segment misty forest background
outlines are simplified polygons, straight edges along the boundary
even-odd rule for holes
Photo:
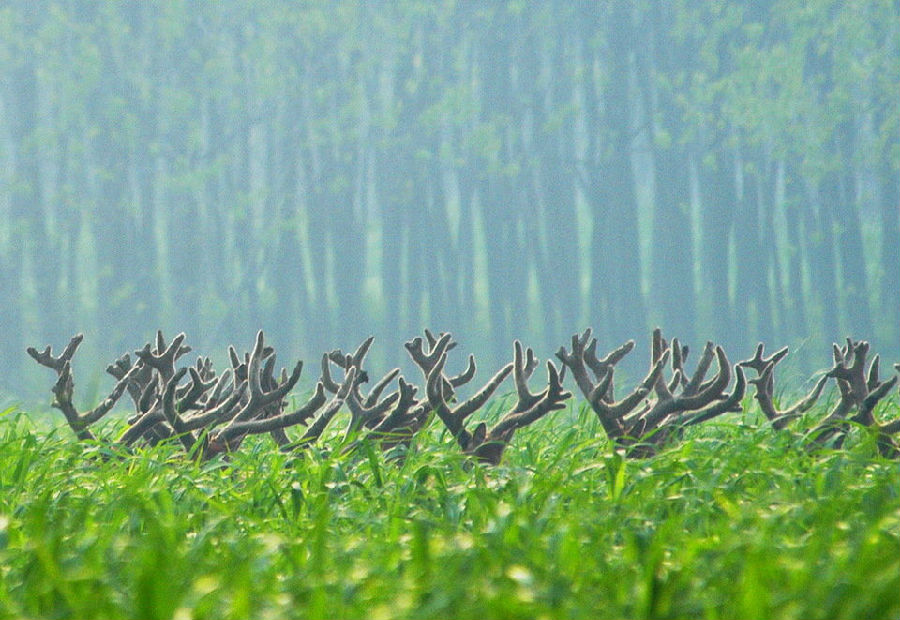
[[[249,348],[256,329],[263,328],[287,365],[299,357],[311,364],[333,347],[353,348],[365,335],[376,334],[372,364],[387,369],[407,357],[400,344],[426,327],[449,332],[488,369],[510,358],[512,338],[521,338],[547,358],[576,331],[592,325],[604,348],[634,337],[644,347],[655,324],[697,348],[710,338],[722,344],[734,360],[750,356],[756,341],[799,347],[793,362],[805,370],[828,366],[831,342],[853,334],[897,362],[900,349],[900,1],[653,1],[141,2],[15,1],[0,6],[0,394],[48,402],[49,377],[24,354],[26,345],[62,347],[79,330],[88,336],[78,356],[81,399],[105,390],[104,365],[163,329],[168,336],[184,330],[195,350],[224,356],[228,342]]]

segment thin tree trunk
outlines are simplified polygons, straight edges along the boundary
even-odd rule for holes
[[[772,249],[766,245],[765,216],[762,212],[765,189],[761,148],[747,145],[743,150],[741,171],[743,190],[738,202],[739,207],[738,220],[741,232],[736,237],[736,255],[737,269],[733,324],[742,327],[738,332],[740,350],[747,350],[757,341],[770,341],[772,317],[770,290],[768,284],[768,274]]]
[[[96,207],[94,226],[99,267],[98,280],[98,320],[104,331],[104,350],[118,351],[126,348],[126,337],[133,323],[130,315],[134,286],[131,280],[136,271],[133,261],[134,227],[130,220],[132,215],[127,192],[127,165],[129,154],[126,131],[122,119],[117,116],[112,100],[125,97],[124,80],[121,70],[115,63],[116,55],[107,43],[100,46],[103,59],[103,77],[91,98],[92,120],[100,128],[93,143],[97,167],[96,193],[93,197]]]
[[[567,24],[563,20],[551,53],[549,94],[536,89],[533,94],[539,173],[539,187],[542,192],[543,231],[547,246],[542,255],[545,261],[539,277],[545,320],[550,323],[544,327],[546,344],[548,350],[579,329],[577,322],[580,310],[579,263],[575,202],[576,176],[574,146],[575,142],[574,119],[571,112],[563,112],[568,106],[571,110],[573,86],[570,68],[567,63],[565,44],[566,34],[561,27]],[[559,119],[559,123],[548,123],[549,118]]]
[[[700,175],[702,214],[700,233],[701,271],[702,292],[709,318],[709,328],[702,331],[704,337],[718,342],[727,343],[740,340],[735,333],[729,291],[729,246],[733,229],[733,216],[737,203],[734,154],[720,142],[712,146],[715,155],[711,162],[701,168]]]
[[[617,342],[643,332],[647,326],[646,312],[641,286],[642,267],[641,263],[634,173],[632,166],[633,137],[635,98],[629,87],[631,74],[630,63],[634,33],[631,2],[615,2],[612,7],[608,29],[610,77],[606,92],[606,109],[605,128],[609,146],[602,151],[598,182],[603,188],[602,205],[595,205],[595,227],[604,229],[606,244],[601,248],[605,265],[605,283],[597,282],[598,287],[605,287],[612,292],[609,297],[609,313],[612,331]]]
[[[786,228],[785,235],[788,240],[787,253],[789,287],[780,294],[785,299],[786,319],[786,342],[792,342],[808,337],[807,312],[803,282],[804,268],[803,264],[804,240],[807,236],[803,227],[802,214],[808,208],[802,187],[802,181],[799,177],[798,166],[792,155],[785,164],[785,207]]]
[[[868,280],[865,267],[865,252],[859,218],[854,162],[855,152],[855,129],[851,118],[837,125],[835,132],[835,149],[837,158],[841,163],[841,172],[837,174],[838,192],[823,197],[834,211],[835,219],[838,224],[836,239],[838,245],[842,279],[840,286],[844,299],[844,324],[851,334],[871,334]]]
[[[500,8],[492,14],[489,31],[484,34],[481,48],[482,56],[479,63],[482,77],[482,121],[489,124],[498,135],[500,147],[482,161],[483,169],[479,181],[479,196],[485,229],[490,234],[486,247],[488,278],[488,298],[495,362],[508,356],[508,344],[515,333],[520,336],[527,308],[527,253],[523,251],[522,240],[519,236],[519,218],[523,205],[516,187],[520,184],[519,173],[513,171],[517,156],[514,131],[516,115],[514,107],[510,66],[512,62],[511,38],[512,34],[508,15]]]
[[[658,89],[655,108],[648,94],[652,91],[647,81],[653,78],[644,71],[643,75],[645,99],[644,109],[652,110],[659,119],[653,140],[654,184],[653,240],[651,259],[651,292],[656,310],[656,317],[663,329],[687,342],[693,341],[695,302],[690,195],[686,148],[682,141],[683,127],[681,112],[673,86]],[[665,9],[661,7],[651,13],[651,29],[654,73],[672,77],[676,72],[689,69],[693,53],[671,39]]]
[[[4,336],[0,339],[0,353],[5,361],[21,359],[25,345],[23,337],[26,331],[23,298],[23,274],[29,237],[39,233],[28,229],[34,226],[34,215],[41,212],[41,188],[35,135],[38,118],[37,68],[32,54],[25,53],[26,59],[13,69],[8,87],[8,126],[14,149],[12,180],[10,195],[10,231],[0,276],[0,300],[3,310],[0,314],[0,327]],[[10,370],[2,379],[9,387],[15,386],[20,379],[21,364],[9,364]],[[52,243],[37,244],[33,243],[35,259],[46,260],[53,256]],[[34,36],[30,32],[24,36]]]
[[[886,146],[879,162],[880,215],[882,239],[880,264],[884,271],[881,281],[882,318],[879,322],[879,326],[883,326],[885,341],[897,344],[900,340],[900,264],[900,170],[892,154],[896,151]],[[897,136],[888,142],[896,148]]]
[[[306,346],[305,337],[306,320],[315,310],[310,308],[306,287],[306,267],[301,249],[297,225],[299,209],[298,180],[300,145],[300,129],[294,119],[301,116],[294,111],[295,104],[291,100],[284,104],[291,112],[286,114],[281,127],[281,144],[278,157],[281,170],[278,180],[278,190],[274,222],[277,227],[277,240],[274,252],[269,256],[273,269],[273,281],[277,302],[271,314],[271,326],[281,332],[281,339],[295,351],[298,345]]]

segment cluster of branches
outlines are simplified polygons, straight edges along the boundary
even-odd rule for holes
[[[562,346],[556,355],[562,366],[547,361],[547,383],[536,393],[528,385],[539,363],[532,350],[515,341],[512,362],[501,367],[473,396],[459,403],[456,390],[474,379],[477,367],[472,354],[464,371],[454,376],[444,373],[448,354],[457,344],[449,333],[426,333],[405,343],[406,350],[423,375],[424,395],[395,368],[370,385],[364,362],[374,338],[365,339],[351,355],[337,349],[321,356],[321,374],[311,396],[298,409],[289,408],[287,398],[301,377],[303,362],[276,373],[276,354],[259,331],[252,350],[241,355],[229,346],[230,367],[218,374],[210,358],[201,356],[192,364],[178,364],[190,350],[182,332],[168,343],[160,331],[154,343],[119,358],[106,369],[118,381],[109,396],[89,412],[79,412],[73,402],[74,384],[71,361],[84,336],[76,334],[58,357],[51,348],[26,350],[33,359],[57,373],[53,403],[80,440],[97,440],[91,427],[109,412],[127,391],[135,407],[122,433],[108,441],[129,449],[177,440],[193,458],[208,459],[236,451],[249,435],[268,434],[282,452],[300,452],[316,443],[339,411],[346,406],[350,416],[341,449],[352,452],[363,441],[373,442],[384,450],[406,445],[437,416],[465,454],[487,464],[498,464],[516,431],[563,407],[572,394],[562,387],[567,369],[600,421],[609,441],[631,458],[648,457],[681,438],[685,429],[730,412],[741,412],[747,383],[754,385],[760,409],[776,429],[784,429],[815,404],[829,379],[835,379],[841,396],[828,416],[805,435],[808,445],[841,447],[853,424],[874,429],[880,454],[892,458],[900,457],[900,447],[893,436],[900,431],[900,419],[879,425],[873,414],[876,405],[897,384],[898,376],[880,381],[878,355],[867,366],[868,342],[847,340],[845,347],[834,345],[834,367],[819,379],[811,393],[795,405],[779,411],[774,398],[774,366],[789,353],[785,347],[766,359],[762,343],[752,358],[732,366],[722,348],[708,341],[692,374],[684,367],[690,351],[675,338],[669,343],[658,329],[653,332],[649,374],[619,401],[614,393],[614,366],[636,347],[631,340],[601,358],[596,354],[597,342],[590,329],[572,337],[571,351]],[[515,403],[490,429],[484,421],[469,428],[466,420],[484,406],[511,374],[515,385]],[[300,437],[292,439],[286,430],[298,425],[306,428]],[[756,370],[757,378],[746,381],[743,368]],[[706,378],[715,360],[716,374]]]

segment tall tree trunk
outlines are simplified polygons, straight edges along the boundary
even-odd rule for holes
[[[740,339],[739,350],[746,351],[757,341],[770,341],[772,323],[770,290],[768,280],[772,248],[767,242],[765,207],[764,203],[767,186],[764,173],[765,165],[760,147],[746,145],[741,155],[742,192],[738,200],[739,212],[737,220],[741,232],[735,238],[737,269],[733,324]]]
[[[418,167],[425,183],[426,203],[429,213],[427,225],[428,237],[422,245],[424,252],[418,264],[434,264],[435,273],[424,282],[428,292],[430,321],[433,328],[458,333],[462,323],[459,302],[455,289],[458,281],[459,259],[457,241],[451,233],[444,179],[446,166],[443,156],[443,120],[421,121],[423,146],[419,150],[424,156]],[[422,41],[419,51],[423,60],[419,82],[418,109],[425,110],[442,103],[442,91],[450,82],[450,54],[446,53],[452,44],[450,32],[440,30],[430,17],[422,27],[418,38]]]
[[[821,309],[822,314],[821,331],[816,337],[837,342],[841,340],[838,322],[838,297],[836,291],[836,281],[833,228],[832,211],[820,206],[817,213],[814,209],[805,209],[806,217],[805,228],[809,237],[808,254],[810,258],[810,274],[813,292]]]
[[[900,302],[898,302],[898,291],[900,291],[900,168],[894,156],[898,140],[896,135],[887,142],[879,161],[878,178],[880,198],[880,213],[882,238],[880,264],[884,271],[881,280],[881,316],[878,327],[883,330],[885,342],[893,342],[896,347],[895,352],[900,353],[900,312]]]
[[[329,214],[325,221],[333,264],[331,278],[335,293],[337,332],[334,336],[355,341],[367,335],[366,318],[362,303],[362,287],[366,263],[366,241],[362,224],[362,211],[361,198],[356,191],[358,178],[361,174],[360,147],[356,137],[359,133],[358,118],[352,113],[350,104],[357,96],[356,89],[360,87],[357,65],[342,71],[337,54],[327,54],[321,67],[338,78],[338,84],[325,110],[319,113],[332,124],[331,131],[323,131],[324,145],[318,152],[322,163],[322,175],[317,181],[323,188],[325,211]]]
[[[410,192],[408,176],[397,173],[402,169],[403,156],[400,147],[386,144],[378,153],[376,161],[376,176],[377,180],[382,232],[380,275],[385,307],[383,330],[392,337],[398,336],[399,328],[403,316],[404,298],[401,266],[403,262],[405,233],[402,213],[407,202],[403,197],[404,192]]]
[[[153,299],[159,299],[162,283],[160,278],[161,266],[157,250],[156,233],[157,189],[158,184],[153,146],[160,138],[159,118],[160,114],[159,85],[154,81],[148,80],[148,90],[142,91],[138,80],[143,76],[139,74],[129,81],[128,95],[129,106],[138,112],[137,139],[131,144],[130,162],[134,170],[134,180],[136,187],[136,224],[135,243],[132,249],[135,268],[134,279],[136,290],[140,292],[132,310],[132,321],[146,332],[151,332],[160,320],[160,307]],[[143,56],[141,69],[152,75],[158,71],[163,60],[157,50],[155,42],[158,32],[152,18],[152,9],[142,4],[128,5],[126,15]]]
[[[575,202],[576,177],[574,145],[575,141],[572,94],[574,88],[571,76],[572,68],[567,58],[565,26],[567,22],[560,19],[559,29],[550,53],[550,76],[549,93],[536,89],[533,94],[539,174],[539,188],[542,194],[542,226],[547,249],[542,254],[544,263],[539,275],[545,319],[550,324],[544,326],[545,344],[548,350],[579,329],[578,321],[581,303],[579,280],[580,272]],[[527,77],[526,81],[538,83],[536,75]]]
[[[823,199],[835,213],[835,220],[838,224],[836,238],[841,268],[841,278],[840,289],[842,293],[844,309],[843,324],[850,334],[871,334],[868,280],[865,267],[865,253],[858,211],[854,160],[855,154],[855,129],[852,119],[848,119],[836,125],[834,139],[834,153],[840,164],[840,171],[835,175],[837,183],[836,192],[823,193]]]
[[[475,252],[474,229],[474,210],[473,203],[475,198],[476,184],[474,180],[476,174],[473,163],[466,163],[456,168],[459,196],[459,226],[457,234],[458,241],[459,271],[459,279],[457,283],[457,292],[459,299],[458,306],[468,319],[464,321],[460,331],[470,337],[474,335],[477,327],[474,320],[475,314],[475,271],[474,256]]]
[[[729,289],[729,247],[733,232],[733,215],[738,204],[735,181],[736,175],[734,153],[720,140],[711,146],[714,157],[700,169],[700,180],[702,214],[700,231],[701,277],[702,295],[707,306],[704,310],[708,313],[709,327],[701,330],[699,336],[726,344],[734,343],[735,348],[743,345],[733,318]]]
[[[94,112],[93,122],[97,131],[93,144],[97,166],[96,170],[97,186],[93,200],[96,206],[96,216],[93,220],[99,266],[98,279],[98,320],[104,331],[103,354],[126,349],[126,337],[132,324],[131,309],[133,297],[137,292],[131,279],[135,274],[133,259],[134,234],[133,213],[127,190],[127,167],[129,152],[125,120],[118,112],[116,101],[126,97],[125,78],[120,67],[116,63],[117,51],[107,42],[101,45],[103,76],[92,98],[91,108]]]
[[[358,145],[352,143],[338,146],[338,155],[327,169],[332,173],[322,181],[327,182],[339,181],[339,188],[329,193],[327,203],[333,216],[328,221],[331,228],[329,236],[334,264],[333,277],[337,308],[338,330],[336,335],[356,341],[362,338],[367,330],[367,317],[363,310],[362,288],[366,262],[366,241],[363,226],[358,214],[361,209],[354,192],[355,179],[359,172],[360,163],[356,151]]]
[[[382,329],[392,338],[412,337],[411,331],[419,328],[419,290],[412,290],[408,280],[410,268],[419,269],[412,257],[416,235],[410,232],[410,222],[415,210],[425,205],[414,205],[416,190],[413,174],[412,147],[410,132],[419,111],[407,85],[414,84],[414,50],[405,47],[397,53],[395,74],[386,76],[393,81],[393,98],[385,104],[396,111],[397,119],[381,129],[380,144],[376,157],[376,178],[382,230],[380,271],[385,307]],[[390,119],[389,109],[381,112]]]
[[[327,259],[329,227],[326,219],[335,215],[329,212],[325,205],[324,179],[316,125],[321,122],[318,111],[314,105],[312,94],[315,90],[315,85],[327,71],[317,66],[321,59],[307,58],[303,74],[304,86],[301,90],[303,138],[304,148],[301,157],[306,194],[308,233],[306,239],[309,249],[310,262],[309,267],[314,293],[312,305],[315,309],[305,320],[308,326],[307,333],[311,335],[309,346],[320,352],[334,346],[332,339],[332,309],[329,305],[327,294],[328,280]]]
[[[803,282],[804,267],[803,263],[804,241],[808,236],[803,226],[802,213],[809,208],[803,191],[798,164],[793,156],[789,156],[785,165],[785,208],[786,228],[785,235],[788,240],[787,257],[788,268],[787,277],[790,286],[780,294],[785,300],[786,344],[808,337],[807,312]]]
[[[7,113],[9,132],[14,147],[9,219],[9,235],[0,275],[0,300],[3,310],[0,314],[0,356],[5,360],[20,360],[25,347],[26,320],[23,299],[23,273],[27,248],[33,248],[35,260],[51,260],[54,254],[51,240],[39,241],[42,231],[30,229],[35,225],[34,216],[41,211],[41,189],[36,136],[38,118],[37,67],[31,50],[23,50],[24,60],[10,72],[11,78],[5,92],[9,93]],[[21,364],[12,363],[2,378],[4,384],[12,389],[20,380]],[[25,35],[26,39],[34,34],[29,26]]]
[[[521,162],[517,141],[518,116],[515,105],[511,72],[513,24],[504,8],[494,8],[483,36],[479,63],[482,79],[482,122],[496,135],[498,142],[496,150],[485,154],[478,192],[485,229],[489,236],[486,246],[488,278],[488,300],[495,362],[507,358],[509,343],[513,337],[521,337],[527,311],[527,286],[528,254],[523,247],[519,218],[525,205],[521,188]]]
[[[466,142],[476,118],[467,118],[464,122],[454,125],[450,146],[453,153],[466,153],[466,157],[458,156],[453,165],[454,179],[457,185],[459,208],[458,227],[456,231],[458,264],[459,273],[454,292],[457,297],[461,315],[459,332],[464,342],[471,342],[481,326],[477,323],[475,289],[475,200],[477,189],[477,167]],[[454,77],[457,84],[473,84],[476,64],[474,59],[478,45],[477,37],[470,36],[462,40],[461,47],[462,66]],[[470,13],[475,5],[463,4],[456,9],[451,23],[454,31],[472,31]]]
[[[876,333],[881,333],[885,343],[893,343],[894,359],[900,358],[900,303],[897,298],[900,287],[900,157],[900,124],[897,117],[896,84],[882,92],[878,98],[879,103],[875,116],[875,128],[884,135],[878,159],[877,170],[879,201],[881,241],[880,265],[883,270],[880,285],[880,307]],[[896,24],[900,16],[900,3],[894,1],[892,5],[891,19],[885,22],[890,25],[883,45],[887,49],[883,56],[891,66],[895,66],[898,47]]]
[[[840,342],[840,297],[837,292],[838,282],[836,267],[837,256],[835,246],[837,242],[835,217],[838,212],[835,202],[839,201],[840,185],[837,169],[823,171],[816,181],[816,194],[819,210],[818,215],[809,225],[814,232],[812,257],[814,290],[818,295],[823,309],[824,338]],[[822,48],[813,40],[807,44],[804,68],[804,81],[813,85],[815,101],[824,114],[834,87],[833,64],[833,50],[831,46]],[[834,134],[822,147],[831,158],[831,164],[836,168],[840,165],[835,148]]]
[[[277,239],[274,250],[268,257],[273,269],[273,281],[276,303],[270,314],[270,325],[279,335],[282,342],[293,350],[302,345],[306,348],[306,322],[315,309],[310,307],[306,286],[306,270],[297,226],[299,209],[298,180],[300,145],[300,129],[296,120],[302,117],[295,110],[297,96],[284,104],[287,109],[282,120],[278,162],[281,172],[277,181],[278,188],[273,223],[277,230]]]
[[[165,204],[171,205],[166,233],[169,276],[173,292],[171,313],[167,313],[172,319],[173,330],[183,331],[191,338],[202,339],[199,316],[202,310],[205,252],[203,244],[202,223],[198,221],[197,196],[193,189],[193,177],[198,159],[195,147],[189,138],[193,123],[197,122],[193,115],[173,113],[163,121],[166,141],[171,147],[170,155],[166,160],[166,181]],[[169,50],[171,54],[169,62],[179,68],[168,85],[176,93],[189,93],[193,82],[202,70],[202,66],[192,60],[188,48],[175,45]],[[199,31],[193,24],[188,29],[185,45],[191,40],[195,46],[201,39]],[[246,228],[241,236],[252,249],[253,243]],[[241,190],[247,192],[247,185]]]
[[[666,331],[681,338],[685,343],[693,340],[695,314],[694,267],[687,151],[683,139],[684,130],[681,107],[678,102],[677,72],[689,71],[693,54],[684,43],[676,42],[668,32],[672,17],[662,5],[651,13],[650,34],[652,38],[652,76],[643,71],[645,101],[644,108],[653,111],[658,121],[654,129],[653,151],[654,167],[654,198],[652,259],[651,266],[651,294],[654,301],[655,318]],[[657,76],[666,77],[667,84],[656,89],[656,105],[649,95],[652,87],[646,83]]]
[[[631,338],[647,329],[646,311],[641,285],[642,268],[640,253],[635,177],[632,165],[635,95],[631,90],[631,59],[634,36],[632,2],[613,2],[607,29],[609,56],[609,82],[604,92],[605,101],[604,136],[607,140],[599,146],[598,161],[592,185],[602,187],[594,207],[595,242],[593,268],[599,271],[593,279],[592,290],[608,292],[608,311],[611,335],[616,343]],[[589,84],[591,98],[594,87]]]

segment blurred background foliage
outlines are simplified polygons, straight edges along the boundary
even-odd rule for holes
[[[642,342],[655,324],[697,348],[708,338],[723,344],[734,359],[749,356],[756,341],[800,347],[795,359],[807,369],[828,365],[830,343],[852,333],[896,361],[900,354],[900,3],[894,0],[710,2],[636,0],[316,2],[126,2],[7,0],[0,13],[0,393],[29,398],[45,392],[47,377],[23,354],[27,345],[63,344],[79,330],[88,336],[80,357],[98,382],[105,363],[148,340],[157,328],[186,332],[194,349],[222,354],[227,343],[249,344],[260,326],[286,358],[314,361],[323,350],[352,347],[369,333],[379,337],[371,357],[392,366],[406,357],[400,343],[427,327],[450,332],[487,366],[509,358],[512,338],[522,338],[546,358],[574,332],[591,324],[605,348],[632,337]]]

